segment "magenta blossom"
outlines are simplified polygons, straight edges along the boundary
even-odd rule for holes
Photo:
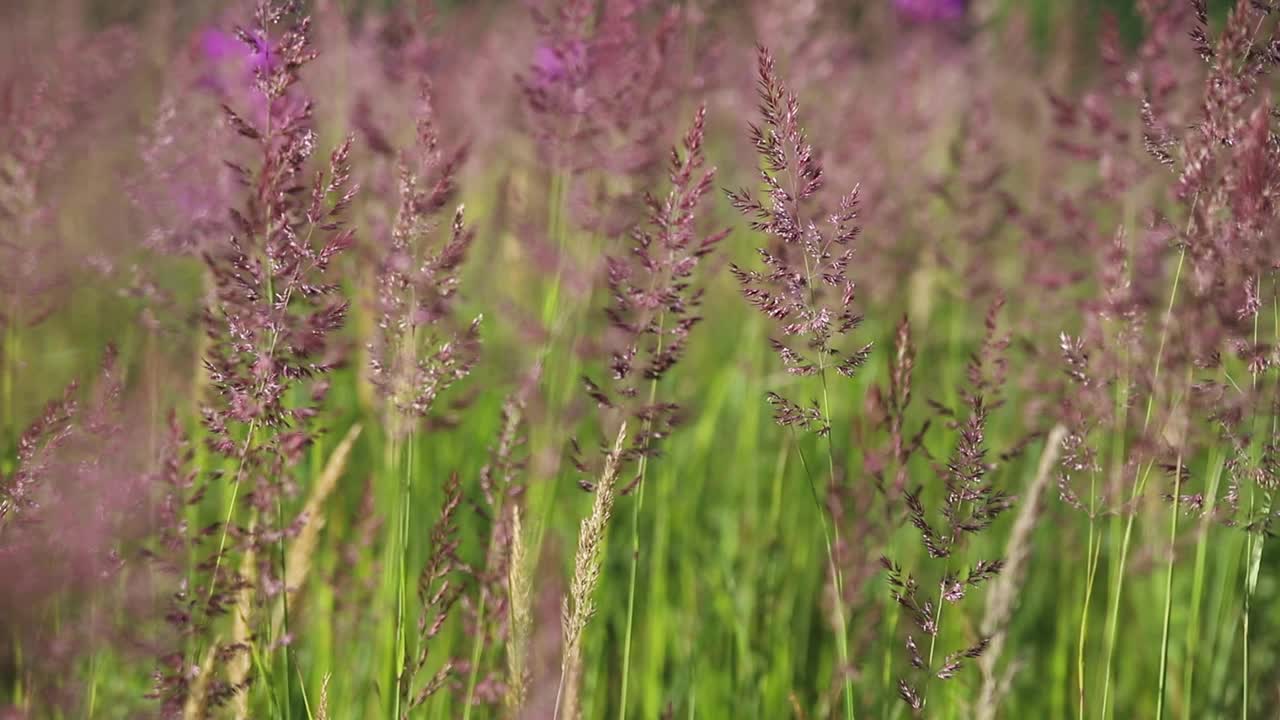
[[[945,21],[958,20],[964,17],[967,11],[968,0],[893,0],[894,8],[903,16],[914,21]]]
[[[198,34],[194,50],[196,65],[196,85],[224,104],[230,106],[255,124],[263,125],[270,109],[263,85],[277,69],[276,48],[258,32],[250,31],[231,33],[215,28],[206,28]],[[285,97],[286,104],[296,105],[298,101],[290,94]]]
[[[271,53],[267,43],[256,38],[253,47],[233,34],[214,28],[208,28],[200,32],[199,39],[200,84],[219,94],[242,92],[254,88],[257,76],[271,69]]]
[[[254,38],[254,43],[252,47],[238,37],[216,28],[208,28],[201,32],[200,39],[201,50],[205,60],[212,64],[216,64],[240,58],[244,60],[244,67],[248,70],[266,69],[270,63],[270,51],[266,43],[259,38]]]
[[[247,54],[248,48],[240,41],[230,34],[215,28],[208,28],[201,32],[199,39],[201,53],[205,60],[217,63]]]
[[[548,85],[567,82],[581,75],[586,64],[587,47],[583,42],[575,40],[558,47],[546,44],[540,45],[535,49],[531,67],[533,75],[543,84]]]

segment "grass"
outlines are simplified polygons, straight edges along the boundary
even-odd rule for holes
[[[679,717],[716,716],[721,708],[745,717],[791,717],[793,704],[819,714],[832,703],[829,680],[836,661],[828,624],[814,603],[828,574],[823,535],[793,443],[820,457],[820,443],[775,432],[762,394],[786,379],[765,373],[761,348],[725,363],[727,350],[761,347],[762,323],[733,307],[708,309],[737,317],[738,321],[708,324],[685,360],[680,393],[698,414],[649,472],[649,501],[638,511],[620,513],[605,550],[598,614],[586,638],[583,717],[617,716],[622,667],[628,663],[631,717],[656,717],[670,705]],[[1190,572],[1172,572],[1155,584],[1136,576],[1123,602],[1111,595],[1109,630],[1121,659],[1112,694],[1116,717],[1146,717],[1166,695],[1151,691],[1169,681],[1170,717],[1225,717],[1246,688],[1238,673],[1213,670],[1238,666],[1241,648],[1230,618],[1251,618],[1253,647],[1268,646],[1276,585],[1258,580],[1276,571],[1274,557],[1251,548],[1248,582],[1227,582],[1240,561],[1239,541],[1228,531],[1201,523]],[[1009,651],[1029,664],[1017,677],[1005,708],[1013,717],[1076,717],[1076,712],[1049,702],[1059,686],[1074,696],[1079,672],[1101,667],[1106,643],[1091,633],[1105,616],[1096,601],[1080,610],[1078,578],[1091,576],[1087,521],[1052,507],[1036,538],[1040,552],[1057,551],[1033,561],[1015,619]],[[338,608],[336,601],[349,591],[312,582],[289,611],[298,677],[288,691],[299,718],[305,695],[313,704],[327,676],[330,717],[367,716],[382,685],[365,639],[382,636],[396,618],[386,607]],[[344,563],[338,544],[358,521],[362,478],[381,489],[401,486],[397,471],[380,462],[367,432],[359,442],[328,511],[329,537],[318,544],[310,561],[321,578]],[[413,467],[422,484],[412,500],[418,509],[439,506],[437,479],[454,470],[471,477],[485,461],[486,443],[499,431],[483,402]],[[541,565],[534,589],[572,572],[567,548],[586,509],[583,495],[564,487],[547,519],[544,545],[553,561]],[[129,717],[146,684],[143,674],[105,671],[121,662],[109,653],[94,656],[96,717]],[[344,370],[334,379],[335,415],[327,423],[335,437],[357,422],[376,428],[377,413],[358,402],[356,373]],[[887,673],[864,671],[855,677],[860,716],[889,718],[901,714]],[[960,373],[976,336],[955,343],[923,345],[924,379]],[[472,657],[472,640],[453,627],[438,640],[440,656]],[[397,560],[393,547],[361,556],[354,580]],[[1097,549],[1101,572],[1116,573],[1119,547],[1102,536]],[[444,693],[427,707],[432,717],[463,713],[458,698]],[[405,561],[411,569],[422,562],[424,532],[410,530]],[[1079,664],[1055,665],[1048,658],[1077,656],[1077,637],[1054,629],[1073,624],[1081,617]],[[1221,461],[1187,463],[1192,476],[1215,478],[1221,471]],[[1169,598],[1192,598],[1190,616],[1159,609]],[[635,556],[639,590],[632,600],[625,581]],[[9,702],[22,702],[22,675],[11,676]],[[944,624],[944,636],[960,637],[971,631],[961,621]],[[874,605],[887,603],[877,582],[863,591]],[[1026,477],[1032,465],[1024,460],[1004,471],[1011,477]],[[259,685],[250,696],[255,708],[275,695]],[[888,345],[890,330],[872,324],[868,332]],[[928,440],[937,455],[946,454],[945,440],[934,434]],[[630,624],[634,638],[629,655],[619,641]],[[916,545],[907,535],[893,542],[910,555]],[[57,355],[32,355],[33,360],[56,367]],[[1003,540],[1000,528],[984,546],[994,551]],[[378,513],[394,518],[394,504],[378,502]],[[1252,594],[1250,616],[1240,615],[1247,592]],[[461,551],[475,558],[480,550],[472,540]],[[535,637],[547,631],[545,617],[535,622]],[[463,528],[464,538],[481,537],[478,527]],[[1143,538],[1147,522],[1139,520],[1132,533]],[[862,650],[863,659],[897,651]],[[645,538],[638,557],[629,538]],[[947,325],[946,315],[924,321],[929,325]],[[943,710],[943,717],[964,717],[958,710]],[[425,526],[414,511],[411,528]],[[857,464],[852,452],[838,460]]]

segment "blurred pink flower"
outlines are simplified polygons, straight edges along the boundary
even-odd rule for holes
[[[569,81],[582,73],[586,63],[586,45],[581,41],[573,40],[560,47],[544,44],[540,45],[535,49],[531,68],[534,75],[539,81],[547,85]]]
[[[247,95],[259,95],[256,89],[257,79],[271,70],[272,60],[269,44],[259,38],[252,38],[252,45],[234,34],[215,28],[207,28],[199,33],[198,46],[199,85],[224,98],[243,98]]]
[[[893,0],[894,7],[904,17],[917,21],[939,21],[958,20],[965,16],[969,0]]]
[[[230,61],[239,58],[245,61],[245,69],[250,71],[265,69],[270,66],[270,50],[261,38],[253,37],[252,47],[245,41],[235,35],[216,28],[207,28],[200,33],[200,45],[202,54],[207,62],[215,64]]]

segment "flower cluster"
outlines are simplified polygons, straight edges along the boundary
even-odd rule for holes
[[[759,173],[767,193],[761,198],[745,188],[728,194],[733,206],[750,219],[751,228],[772,237],[775,245],[757,249],[766,269],[758,271],[731,266],[748,302],[775,323],[778,333],[769,342],[790,374],[800,376],[821,375],[825,386],[828,368],[851,378],[870,356],[870,344],[849,351],[838,347],[834,342],[859,327],[863,317],[854,309],[855,285],[846,273],[855,253],[851,242],[858,236],[856,188],[840,199],[835,210],[827,215],[825,233],[817,223],[819,212],[811,207],[823,185],[823,169],[800,124],[798,99],[778,80],[772,55],[765,47],[758,48],[758,91],[763,125],[750,128],[754,144],[765,166]],[[821,409],[815,400],[811,408],[771,393],[777,421],[784,425],[801,426],[825,436],[830,430],[829,409]]]
[[[700,107],[679,148],[672,148],[669,166],[670,189],[663,198],[647,197],[648,222],[632,232],[629,254],[607,258],[607,280],[611,301],[605,312],[610,324],[608,381],[600,383],[584,378],[587,393],[600,407],[621,419],[632,418],[633,433],[622,460],[633,460],[656,453],[659,441],[668,435],[678,419],[679,405],[656,399],[656,385],[682,357],[694,326],[702,319],[696,314],[703,294],[694,277],[700,262],[727,236],[727,229],[703,235],[698,228],[700,203],[714,183],[715,169],[706,167],[703,146],[706,111]],[[614,432],[611,428],[604,429],[606,437]]]

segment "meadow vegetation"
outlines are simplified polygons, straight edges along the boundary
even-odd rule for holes
[[[1272,718],[1280,703],[1280,555],[1271,539],[1280,506],[1280,179],[1280,2],[1137,0],[1129,14],[1073,23],[1065,9],[1044,43],[1044,3],[931,0],[745,2],[594,0],[372,7],[335,0],[144,4],[118,21],[77,0],[0,7],[0,718],[1099,718]]]

